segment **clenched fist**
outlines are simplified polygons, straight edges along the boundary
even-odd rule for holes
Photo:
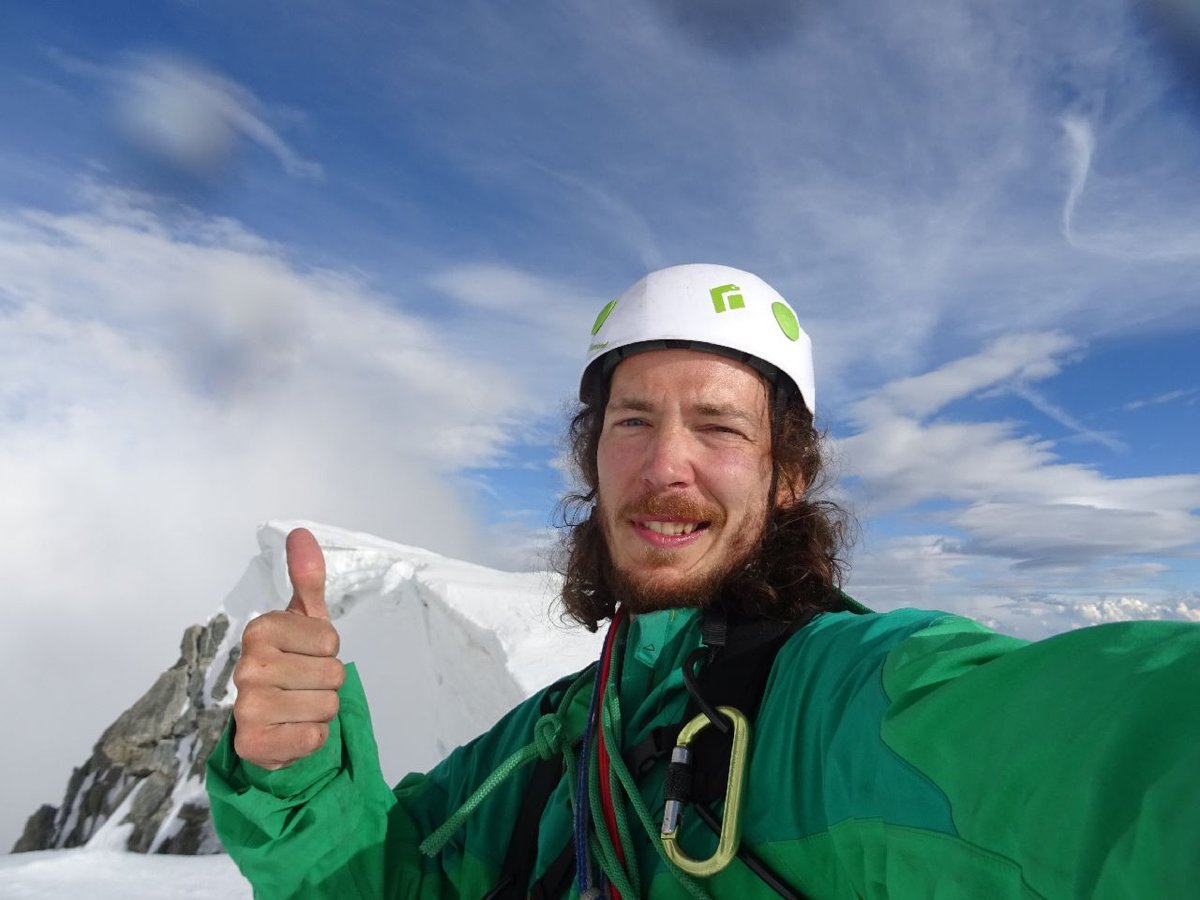
[[[338,714],[338,691],[344,680],[344,666],[337,658],[340,638],[330,621],[325,601],[325,562],[320,546],[310,531],[300,528],[289,533],[286,542],[287,567],[294,594],[286,610],[270,612],[251,621],[243,631],[241,656],[232,676],[238,692],[234,707],[234,749],[241,758],[266,769],[280,769],[321,748],[328,735],[330,721]]]

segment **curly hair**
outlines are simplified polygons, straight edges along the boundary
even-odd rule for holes
[[[796,391],[776,390],[771,408],[771,451],[773,496],[795,498],[772,509],[761,537],[746,562],[727,576],[711,600],[731,616],[788,621],[801,618],[810,611],[843,608],[839,596],[853,524],[850,515],[835,502],[819,498],[827,479],[823,437],[815,428],[813,417]],[[565,617],[577,621],[592,631],[615,613],[614,572],[596,504],[599,487],[597,455],[609,390],[605,385],[577,408],[566,433],[570,461],[580,487],[565,495],[559,505],[560,526],[564,529],[554,565],[565,578],[561,598]]]

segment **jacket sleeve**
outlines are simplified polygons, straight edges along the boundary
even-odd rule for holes
[[[544,692],[538,692],[507,713],[490,730],[455,750],[427,773],[412,773],[391,789],[383,778],[365,696],[355,665],[347,665],[338,713],[323,748],[283,769],[268,771],[240,759],[232,748],[232,721],[210,758],[206,776],[214,826],[224,846],[254,888],[257,900],[320,898],[415,900],[482,896],[494,885],[507,845],[507,838],[530,772],[524,768],[508,773],[435,857],[426,857],[419,849],[421,842],[449,819],[478,787],[492,777],[503,761],[531,740]]]
[[[257,900],[284,898],[429,898],[454,896],[453,887],[437,867],[421,857],[418,846],[423,837],[415,821],[382,777],[365,697],[355,667],[348,664],[338,717],[331,723],[329,736],[322,749],[286,768],[270,772],[240,759],[232,748],[232,721],[210,758],[206,778],[214,825],[223,844],[254,888]],[[410,777],[397,789],[420,795],[427,813],[436,817],[437,791],[419,775]]]
[[[1012,866],[1031,895],[1048,898],[1194,898],[1200,890],[1200,626],[1174,622],[1129,622],[1090,627],[1029,644],[994,634],[963,619],[949,617],[910,635],[889,654],[882,675],[888,702],[881,737],[891,749],[945,795],[958,842],[995,866]],[[945,872],[946,858],[929,868]]]

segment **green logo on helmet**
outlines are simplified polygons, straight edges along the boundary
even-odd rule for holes
[[[727,304],[729,309],[741,309],[745,307],[744,299],[738,286],[731,284],[726,284],[711,289],[710,294],[716,313],[722,313],[727,311]]]
[[[612,300],[604,306],[596,318],[590,333],[594,336],[598,333],[617,304],[617,300]]]
[[[798,321],[794,313],[786,304],[777,301],[772,304],[772,311],[776,321],[786,337],[792,341],[799,340],[800,329]]]

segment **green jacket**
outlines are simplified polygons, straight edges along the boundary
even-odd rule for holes
[[[1183,900],[1200,894],[1200,626],[1179,623],[1137,622],[1095,626],[1031,643],[993,633],[968,619],[903,609],[887,614],[824,613],[792,637],[779,653],[755,721],[744,805],[743,841],[806,897],[935,900],[1046,898]],[[269,773],[236,758],[228,732],[210,759],[207,781],[216,831],[260,898],[482,898],[494,884],[532,766],[518,769],[489,794],[436,857],[425,857],[417,849],[504,760],[531,741],[541,696],[522,703],[485,734],[455,751],[429,773],[408,775],[394,790],[383,781],[362,686],[350,666],[338,718],[323,749],[286,769]],[[679,666],[700,640],[696,614],[663,612],[638,617],[629,627],[619,689],[626,747],[638,744],[653,727],[680,720],[687,700]],[[535,877],[557,856],[572,831],[566,778],[543,813]],[[689,896],[660,860],[649,839],[640,837],[638,862],[644,894],[652,899]],[[716,898],[775,897],[738,859],[702,884]],[[695,857],[706,856],[716,842],[692,815],[686,819],[680,843]],[[657,823],[663,810],[661,770],[641,782],[641,795]],[[580,730],[590,690],[581,690],[566,717],[569,734]]]

